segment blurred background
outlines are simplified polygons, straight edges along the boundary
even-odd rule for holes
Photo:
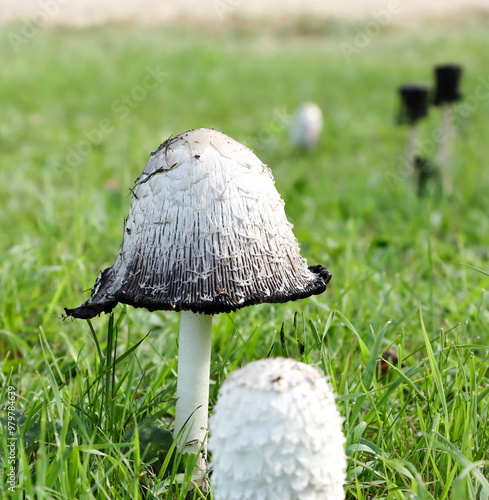
[[[11,22],[23,16],[32,17],[40,10],[50,10],[54,13],[57,5],[56,16],[50,19],[50,23],[59,25],[84,26],[97,24],[122,22],[156,24],[192,21],[196,22],[215,23],[223,20],[221,15],[243,16],[279,19],[288,16],[301,16],[310,15],[323,18],[334,17],[349,20],[367,18],[373,11],[391,6],[400,5],[403,11],[398,20],[414,19],[426,15],[441,17],[449,15],[462,15],[472,9],[488,10],[487,2],[483,0],[427,0],[398,1],[372,0],[350,0],[346,2],[320,2],[313,0],[269,0],[265,1],[253,0],[215,0],[199,2],[194,0],[184,0],[177,2],[150,0],[130,0],[114,1],[78,0],[72,3],[65,0],[40,2],[35,0],[3,0],[0,12],[3,21]]]
[[[464,99],[454,104],[451,161],[456,192],[432,208],[433,231],[443,231],[450,249],[454,239],[465,247],[465,239],[472,235],[478,239],[465,260],[477,265],[486,221],[474,211],[483,201],[488,175],[484,168],[489,57],[485,50],[489,5],[483,1],[445,1],[359,0],[346,2],[213,0],[206,2],[15,1],[5,0],[0,3],[2,72],[0,102],[0,193],[5,202],[1,217],[1,246],[7,254],[14,245],[24,268],[31,261],[40,264],[26,276],[42,272],[42,279],[34,279],[37,299],[42,301],[58,287],[64,302],[78,302],[81,292],[90,286],[99,270],[111,264],[119,247],[122,221],[129,208],[128,189],[143,168],[149,154],[170,135],[201,126],[217,128],[253,149],[272,170],[306,257],[325,264],[338,262],[333,287],[341,290],[342,307],[347,307],[348,287],[381,262],[416,285],[424,270],[411,267],[413,231],[397,232],[398,224],[414,220],[417,228],[427,227],[416,218],[427,212],[426,201],[416,201],[416,173],[405,157],[408,126],[398,126],[399,102],[398,87],[415,81],[433,87],[435,65],[451,62],[463,66],[461,89]],[[324,125],[317,146],[305,152],[288,141],[296,108],[310,100],[322,110]],[[432,107],[417,129],[420,154],[436,164],[440,153],[441,109]],[[19,305],[38,317],[61,312],[58,296],[46,310],[32,299]],[[478,220],[460,233],[458,224],[468,224],[468,217]],[[356,251],[364,263],[346,261]],[[11,303],[16,293],[7,293],[5,303]],[[30,321],[24,313],[18,322]]]

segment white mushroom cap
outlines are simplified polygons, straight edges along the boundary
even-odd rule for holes
[[[321,109],[315,104],[310,102],[306,102],[297,109],[294,115],[290,138],[292,144],[308,149],[314,148],[317,144],[323,128],[323,118]]]
[[[99,275],[89,300],[77,309],[65,309],[67,314],[80,318],[90,318],[102,312],[110,312],[118,302],[155,310],[186,310],[211,314],[231,311],[245,306],[263,302],[283,302],[322,293],[331,277],[329,271],[321,266],[308,266],[300,254],[298,243],[285,214],[283,201],[275,188],[271,171],[245,146],[218,131],[203,128],[189,131],[166,141],[153,153],[136,184],[120,251],[114,265]]]
[[[281,358],[271,358],[250,363],[231,374],[221,387],[210,423],[209,449],[212,454],[213,473],[211,478],[216,500],[339,500],[345,497],[343,486],[345,481],[346,461],[344,450],[345,439],[341,429],[342,421],[337,408],[331,386],[315,368],[291,359]]]

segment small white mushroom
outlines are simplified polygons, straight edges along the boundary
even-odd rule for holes
[[[290,140],[293,145],[304,148],[308,150],[312,149],[317,146],[323,127],[323,118],[321,109],[315,104],[310,102],[306,102],[299,107],[294,114],[294,117],[291,130]]]
[[[122,245],[114,265],[100,273],[89,300],[76,309],[64,309],[69,316],[88,319],[102,312],[110,312],[119,302],[151,310],[168,310],[181,311],[175,427],[175,436],[185,427],[184,439],[191,444],[186,450],[197,452],[204,442],[207,431],[212,315],[264,302],[284,302],[322,293],[331,277],[329,271],[321,266],[308,266],[300,254],[299,247],[285,214],[283,201],[275,188],[271,171],[245,146],[218,131],[202,128],[189,131],[166,141],[151,156],[134,188],[130,211],[126,223]],[[201,467],[205,469],[205,447]]]
[[[311,366],[287,358],[272,358],[253,362],[233,372],[221,387],[210,423],[209,449],[212,454],[212,482],[216,500],[339,500],[345,498],[343,487],[346,476],[346,457],[344,451],[345,438],[342,432],[342,419],[338,411],[331,386],[319,372]]]

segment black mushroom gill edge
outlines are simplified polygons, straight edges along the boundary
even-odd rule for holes
[[[217,294],[212,300],[200,301],[189,303],[183,301],[177,302],[156,300],[144,295],[137,295],[120,290],[115,293],[112,300],[107,299],[102,302],[94,302],[90,299],[79,307],[72,309],[65,308],[66,317],[70,316],[80,319],[90,319],[102,313],[110,313],[119,302],[136,307],[143,307],[151,311],[159,310],[190,311],[195,313],[214,314],[229,312],[248,306],[263,303],[283,303],[323,293],[332,276],[328,269],[320,265],[309,266],[309,270],[316,275],[314,280],[301,290],[293,290],[286,292],[276,292],[268,295],[263,292],[258,291],[250,295],[242,302],[238,304],[231,296],[224,294]],[[108,269],[102,273],[102,279],[105,274]]]

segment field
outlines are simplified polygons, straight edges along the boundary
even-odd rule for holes
[[[0,40],[0,196],[0,338],[2,430],[0,461],[0,497],[18,499],[95,499],[186,498],[192,464],[165,452],[175,399],[178,314],[117,307],[113,314],[87,321],[63,319],[63,308],[79,306],[86,299],[99,271],[112,265],[119,249],[133,185],[150,155],[168,137],[196,127],[216,128],[249,146],[271,169],[302,252],[309,264],[324,264],[334,276],[325,294],[293,303],[257,306],[214,318],[210,411],[222,381],[238,366],[259,358],[284,355],[312,364],[330,377],[343,416],[348,458],[347,499],[489,499],[489,326],[489,241],[487,143],[489,135],[489,59],[486,20],[469,17],[401,27],[385,26],[361,48],[353,41],[363,26],[308,20],[273,29],[236,24],[233,28],[173,27],[140,29],[127,26],[42,32],[14,47],[7,36]],[[454,61],[464,65],[463,101],[456,109],[452,161],[455,191],[449,196],[417,197],[415,178],[403,160],[407,129],[396,125],[398,85],[414,81],[431,82],[434,64]],[[324,111],[325,125],[320,146],[309,154],[288,145],[291,115],[300,102],[315,101]],[[423,152],[436,161],[441,110],[434,108],[419,129]],[[400,358],[381,376],[375,371],[378,358],[390,346]],[[14,410],[15,447],[8,448],[7,406]],[[14,492],[8,491],[9,456],[18,461]],[[2,26],[4,33],[20,33],[22,25]],[[198,490],[187,498],[203,498]]]

